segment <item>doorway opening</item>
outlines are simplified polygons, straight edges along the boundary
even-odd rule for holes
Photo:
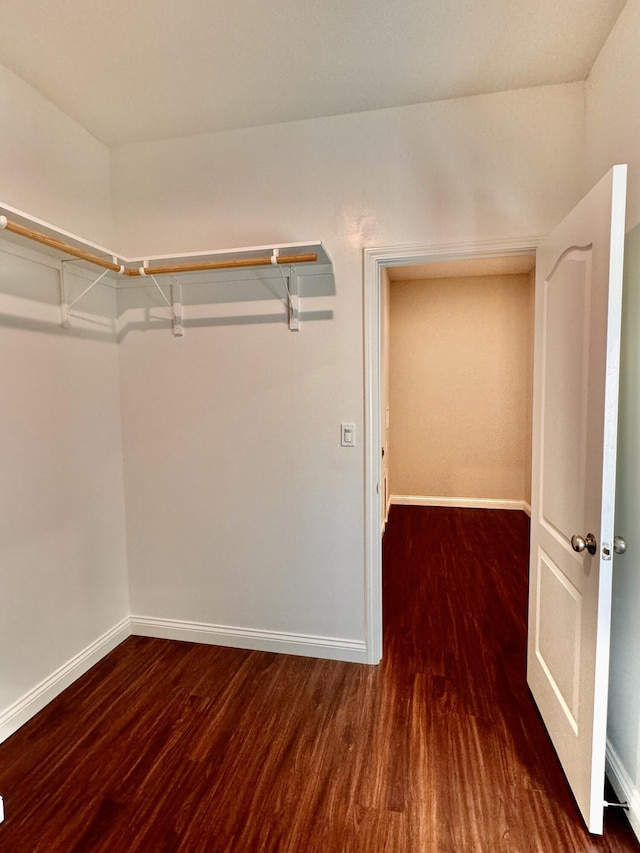
[[[524,510],[530,514],[531,492],[531,447],[535,254],[448,261],[384,268],[381,283],[381,393],[382,525],[384,529],[390,504]]]
[[[478,270],[509,269],[522,269],[523,265],[532,267],[539,238],[531,238],[522,240],[472,244],[399,248],[395,247],[365,250],[365,356],[366,372],[365,395],[365,513],[366,587],[366,624],[367,658],[369,663],[378,663],[382,657],[382,523],[387,502],[384,471],[382,461],[383,433],[386,429],[386,403],[383,408],[383,328],[384,288],[391,269],[396,276],[418,274],[444,278],[453,269],[456,274],[465,269],[467,275],[480,274]]]

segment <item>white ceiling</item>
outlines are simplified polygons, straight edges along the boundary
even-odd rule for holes
[[[624,0],[232,0],[3,0],[0,31],[0,60],[105,143],[110,145],[340,114],[519,88],[585,79],[624,4]]]

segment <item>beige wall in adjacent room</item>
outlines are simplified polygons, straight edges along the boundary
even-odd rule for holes
[[[535,293],[535,267],[529,274],[528,309],[529,323],[528,327],[527,350],[528,363],[527,368],[527,384],[525,393],[526,407],[525,421],[526,425],[526,437],[527,459],[525,466],[525,487],[524,500],[530,509],[531,501],[532,475],[531,463],[532,433],[533,399],[533,375],[534,341]]]
[[[392,496],[443,497],[529,501],[530,464],[532,277],[521,275],[451,278],[391,283],[390,342],[391,457],[390,482]]]
[[[382,470],[382,527],[387,523],[389,505],[389,482],[390,448],[389,437],[390,433],[387,416],[390,405],[390,298],[390,291],[391,285],[388,270],[384,267],[381,272],[381,323],[380,330],[381,352],[381,392],[380,396],[381,406],[380,420],[381,426]]]

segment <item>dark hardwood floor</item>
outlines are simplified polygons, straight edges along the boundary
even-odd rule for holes
[[[1,853],[135,853],[411,853],[625,851],[640,849],[622,813],[607,812],[605,835],[597,839],[586,832],[525,684],[527,517],[517,512],[394,507],[384,541],[385,657],[379,668],[131,637],[0,747],[0,791],[5,797],[7,820],[0,827]]]

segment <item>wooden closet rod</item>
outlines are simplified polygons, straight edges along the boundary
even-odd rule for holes
[[[224,269],[240,268],[258,266],[268,266],[272,264],[271,256],[254,258],[236,259],[224,261],[218,261],[152,268],[126,269],[124,275],[131,276],[158,275]],[[294,255],[277,255],[277,263],[286,265],[315,262],[318,258],[316,253]]]
[[[0,227],[15,234],[22,236],[40,243],[52,248],[77,257],[114,272],[121,272],[123,268],[121,266],[58,240],[40,233],[11,221],[4,217],[0,217]]]
[[[151,275],[158,275],[260,266],[268,266],[272,264],[272,256],[186,264],[151,268],[152,267],[127,268],[80,249],[51,237],[47,236],[0,216],[0,228],[43,244],[47,246],[91,263],[111,271],[133,277]],[[293,255],[278,255],[276,259],[278,265],[289,265],[301,263],[312,263],[318,260],[316,253]]]

